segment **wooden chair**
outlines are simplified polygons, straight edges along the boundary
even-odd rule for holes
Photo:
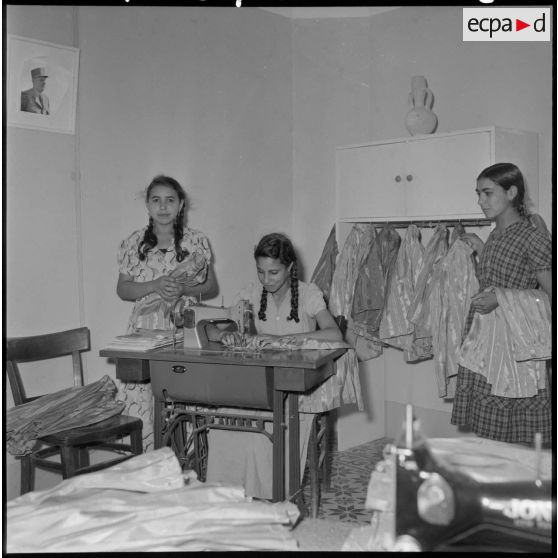
[[[40,468],[62,473],[63,480],[81,474],[103,469],[142,453],[142,421],[138,418],[121,415],[117,415],[95,424],[63,431],[39,438],[40,445],[32,453],[21,457],[21,494],[34,490],[35,468]],[[20,405],[41,397],[27,397],[20,372],[17,363],[43,360],[72,354],[74,386],[84,386],[81,353],[90,349],[90,331],[86,326],[75,329],[49,334],[7,339],[7,372],[15,405]],[[90,450],[102,450],[117,453],[118,457],[90,464]],[[130,436],[130,443],[126,444],[120,439]],[[60,460],[48,459],[57,455]]]

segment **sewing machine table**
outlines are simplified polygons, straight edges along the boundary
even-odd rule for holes
[[[289,492],[291,497],[300,491],[300,465],[298,395],[319,385],[334,373],[333,361],[342,355],[347,349],[272,351],[253,353],[226,350],[219,343],[207,349],[190,349],[167,347],[146,352],[104,349],[100,351],[100,355],[116,360],[116,377],[124,381],[150,381],[152,372],[158,374],[166,370],[169,378],[175,378],[172,397],[184,403],[202,403],[215,406],[237,405],[273,409],[273,501],[285,500],[285,444],[284,440],[285,398],[288,399],[289,457]],[[228,389],[223,389],[225,379],[234,380],[235,376],[250,380],[258,377],[265,378],[264,384],[254,391],[256,402],[250,402],[250,389],[233,390],[234,382],[228,384]],[[155,394],[154,432],[156,448],[160,447],[162,442],[161,407],[164,400]],[[183,379],[191,384],[187,394],[180,391],[179,387]]]

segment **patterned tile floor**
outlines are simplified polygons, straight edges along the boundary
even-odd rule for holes
[[[392,440],[386,437],[342,451],[330,450],[331,468],[331,490],[322,490],[318,519],[335,520],[370,525],[371,512],[365,509],[364,505],[370,476],[377,462],[383,458],[384,446]],[[305,502],[309,505],[310,499],[310,488],[307,482],[307,470],[303,490]]]

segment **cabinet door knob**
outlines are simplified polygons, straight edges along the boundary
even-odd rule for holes
[[[402,180],[400,175],[398,175],[395,177],[395,181],[399,183]]]
[[[175,373],[183,373],[187,370],[186,369],[184,366],[180,365],[175,365],[173,366],[172,367],[172,371]]]
[[[407,174],[406,180],[409,182],[413,180],[413,176],[409,174],[408,176]]]

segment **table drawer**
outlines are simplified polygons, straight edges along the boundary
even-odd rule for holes
[[[151,361],[150,370],[152,389],[156,398],[164,399],[163,389],[168,397],[172,399],[194,403],[217,405],[236,406],[272,410],[273,406],[273,369],[268,367],[221,364],[189,363],[174,361]]]

